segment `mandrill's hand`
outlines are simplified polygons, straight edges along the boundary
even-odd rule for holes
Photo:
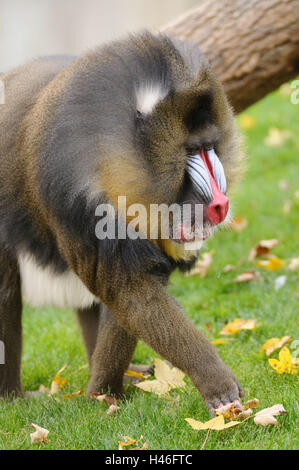
[[[206,376],[205,380],[201,380],[198,384],[197,380],[195,382],[200,392],[209,411],[210,415],[214,414],[215,410],[229,403],[235,403],[235,407],[241,407],[240,399],[244,394],[236,377],[230,369],[216,356],[214,357],[217,361],[207,362],[207,367],[205,371]]]

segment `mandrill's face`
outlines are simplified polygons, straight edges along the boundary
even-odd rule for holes
[[[227,195],[232,183],[239,174],[242,155],[240,151],[232,113],[221,84],[211,71],[207,62],[195,46],[188,47],[184,44],[160,36],[158,40],[151,37],[149,41],[132,40],[123,50],[122,65],[126,64],[123,74],[130,72],[130,82],[123,80],[125,87],[120,96],[121,75],[118,68],[117,83],[109,101],[109,116],[117,116],[110,125],[111,134],[109,151],[102,167],[103,175],[108,168],[108,175],[104,178],[106,194],[116,204],[117,196],[126,195],[128,204],[138,203],[146,206],[149,211],[150,204],[180,205],[182,214],[181,219],[172,218],[172,231],[169,239],[165,240],[161,236],[158,244],[166,253],[176,259],[186,259],[184,250],[198,249],[203,241],[211,235],[215,227],[224,222],[229,212],[229,200]],[[192,211],[186,221],[183,210],[186,206]],[[198,226],[198,214],[202,219]]]
[[[226,220],[229,210],[229,199],[227,195],[228,182],[233,178],[229,167],[232,157],[236,151],[235,134],[232,114],[221,87],[212,76],[199,84],[195,81],[190,87],[167,96],[154,104],[152,110],[148,109],[149,102],[154,103],[154,98],[158,99],[158,93],[152,93],[152,100],[145,92],[143,98],[147,105],[147,112],[142,112],[142,103],[138,102],[137,123],[137,137],[144,154],[144,159],[150,164],[153,175],[153,187],[155,187],[155,197],[160,194],[160,201],[169,204],[178,203],[181,208],[181,220],[172,218],[172,229],[171,242],[181,245],[190,250],[200,248],[202,242],[213,233],[214,228]],[[181,251],[170,247],[171,243],[163,241],[163,246],[168,252]],[[225,177],[228,172],[229,178]]]

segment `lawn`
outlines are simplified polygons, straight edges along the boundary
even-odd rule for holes
[[[291,104],[290,99],[285,93],[278,91],[246,111],[245,115],[254,117],[255,124],[245,132],[248,157],[248,170],[234,197],[234,212],[248,219],[248,227],[240,233],[227,229],[222,230],[208,243],[204,250],[215,250],[214,260],[206,277],[201,279],[196,275],[188,278],[179,273],[173,273],[169,290],[182,305],[187,315],[211,340],[220,337],[219,333],[225,324],[237,317],[258,319],[259,325],[254,331],[242,331],[229,338],[229,343],[217,346],[220,355],[238,376],[245,393],[245,399],[256,397],[260,400],[260,409],[279,403],[284,404],[287,414],[278,417],[279,425],[265,428],[255,425],[251,419],[240,426],[223,431],[210,433],[204,449],[299,449],[299,434],[298,375],[278,374],[270,367],[261,347],[268,338],[290,335],[293,340],[299,340],[298,312],[299,308],[299,287],[298,272],[284,268],[277,272],[256,268],[254,263],[247,261],[247,253],[261,239],[278,238],[280,243],[273,251],[278,257],[285,260],[299,255],[299,198],[294,198],[294,192],[299,189],[299,136],[298,105]],[[204,422],[209,418],[200,396],[188,378],[186,389],[171,392],[172,397],[180,397],[179,401],[161,398],[128,385],[127,400],[122,403],[118,416],[106,416],[107,406],[94,400],[89,402],[84,396],[64,400],[61,395],[27,400],[19,399],[13,404],[4,401],[0,402],[0,449],[117,449],[121,436],[126,435],[137,438],[144,435],[150,449],[200,449],[207,432],[194,430],[184,421],[187,416]],[[41,384],[49,386],[57,370],[64,365],[68,365],[63,374],[67,381],[63,394],[86,389],[89,375],[83,345],[73,312],[50,309],[32,309],[26,306],[24,317],[23,383],[26,390],[38,389]],[[266,146],[264,141],[271,127],[289,131],[287,138],[279,147]],[[40,445],[30,443],[31,422],[50,430],[48,442]],[[263,280],[242,284],[232,283],[236,275],[252,267],[262,274]],[[149,347],[139,342],[134,361],[151,364],[156,355]],[[274,279],[283,274],[287,276],[287,283],[279,290],[274,289]],[[227,264],[237,265],[237,269],[224,274],[223,269]],[[291,202],[290,212],[286,213],[282,210],[285,199]],[[287,188],[281,189],[279,182],[283,179],[287,182]]]

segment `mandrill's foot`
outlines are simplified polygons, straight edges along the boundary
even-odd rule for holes
[[[204,383],[199,385],[199,389],[202,396],[208,409],[210,414],[214,414],[216,409],[230,403],[234,403],[236,407],[241,407],[240,399],[244,394],[237,379],[233,373],[225,364],[220,361],[216,371],[214,369],[211,374]]]

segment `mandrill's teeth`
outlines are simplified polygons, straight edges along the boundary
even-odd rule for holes
[[[203,240],[195,240],[197,241],[189,242],[184,244],[184,249],[188,251],[188,250],[191,251],[200,250],[203,244]]]

